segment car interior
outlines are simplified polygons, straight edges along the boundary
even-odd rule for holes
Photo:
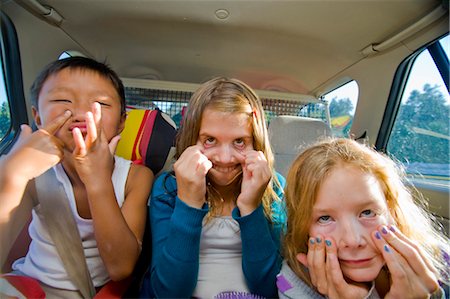
[[[114,1],[92,0],[1,0],[2,60],[5,93],[0,101],[9,103],[11,123],[0,140],[0,154],[6,153],[17,138],[20,122],[32,123],[29,88],[37,74],[46,64],[60,57],[85,56],[106,62],[119,74],[126,88],[127,108],[138,120],[128,120],[130,132],[126,131],[121,150],[125,156],[146,160],[148,140],[132,134],[142,122],[143,111],[159,111],[165,127],[173,129],[166,140],[164,154],[158,169],[170,169],[173,155],[173,141],[190,97],[200,84],[216,76],[238,78],[254,88],[264,105],[277,170],[285,175],[294,157],[311,143],[327,136],[336,136],[335,127],[346,128],[346,136],[370,145],[387,154],[394,153],[392,137],[403,98],[417,59],[425,51],[433,57],[433,66],[440,75],[444,107],[450,106],[448,50],[449,12],[448,1],[432,0],[379,1],[371,0],[342,1],[338,0],[315,1],[187,0],[118,0]],[[433,126],[413,127],[413,131],[421,136],[431,137],[447,146],[447,154],[436,160],[420,161],[414,165],[422,175],[411,175],[411,188],[417,189],[427,200],[427,206],[448,234],[449,226],[450,167],[449,140],[449,124],[444,130],[433,130]],[[354,84],[355,100],[351,104],[351,116],[334,115],[333,106],[340,98],[327,99],[328,95],[350,84]],[[434,173],[423,172],[435,167],[440,171]],[[442,60],[435,59],[435,53],[441,53]],[[131,149],[126,142],[134,144]]]

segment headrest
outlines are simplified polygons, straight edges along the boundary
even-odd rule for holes
[[[271,144],[275,158],[275,169],[286,177],[290,166],[299,153],[300,153],[313,143],[321,139],[332,135],[331,129],[326,123],[319,119],[304,117],[283,115],[274,117],[271,119],[268,131]]]
[[[121,138],[116,150],[116,155],[120,156],[126,159],[133,161],[133,163],[145,165],[151,169],[155,175],[164,170],[170,168],[175,151],[174,144],[177,130],[174,121],[166,114],[158,110],[150,110],[134,109],[128,111],[124,129],[121,134]]]

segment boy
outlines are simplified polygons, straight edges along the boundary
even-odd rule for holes
[[[91,59],[82,57],[72,57],[50,63],[40,74],[31,87],[32,113],[38,130],[32,133],[30,126],[22,125],[20,137],[9,154],[0,159],[0,230],[10,221],[16,221],[23,209],[33,208],[29,230],[32,241],[27,255],[13,263],[13,273],[28,276],[38,280],[45,291],[55,288],[76,291],[76,287],[67,274],[45,225],[39,215],[39,205],[32,207],[33,196],[29,196],[27,185],[50,168],[54,170],[65,191],[82,240],[82,245],[89,272],[95,288],[101,287],[110,280],[121,280],[131,274],[141,250],[141,242],[145,225],[147,201],[153,178],[152,171],[143,166],[134,165],[129,161],[113,155],[124,125],[126,115],[125,106],[124,87],[117,74],[107,66]]]

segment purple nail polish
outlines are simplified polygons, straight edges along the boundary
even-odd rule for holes
[[[392,225],[389,227],[390,230],[395,233],[396,231],[395,227]]]
[[[381,238],[381,234],[377,231],[375,234],[376,239],[380,240]]]
[[[386,227],[383,226],[381,231],[382,231],[383,234],[387,234],[388,232],[386,228]]]

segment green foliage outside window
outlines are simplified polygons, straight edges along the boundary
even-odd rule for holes
[[[449,166],[450,164],[450,106],[436,85],[425,84],[422,91],[417,90],[413,90],[405,103],[401,105],[398,116],[393,128],[392,133],[388,147],[388,152],[398,160],[405,164],[410,172],[416,172],[426,175],[434,175],[443,177],[448,179],[450,172]]]
[[[0,140],[7,134],[10,128],[11,124],[11,119],[10,115],[9,106],[7,102],[3,102],[1,105],[0,110]]]

